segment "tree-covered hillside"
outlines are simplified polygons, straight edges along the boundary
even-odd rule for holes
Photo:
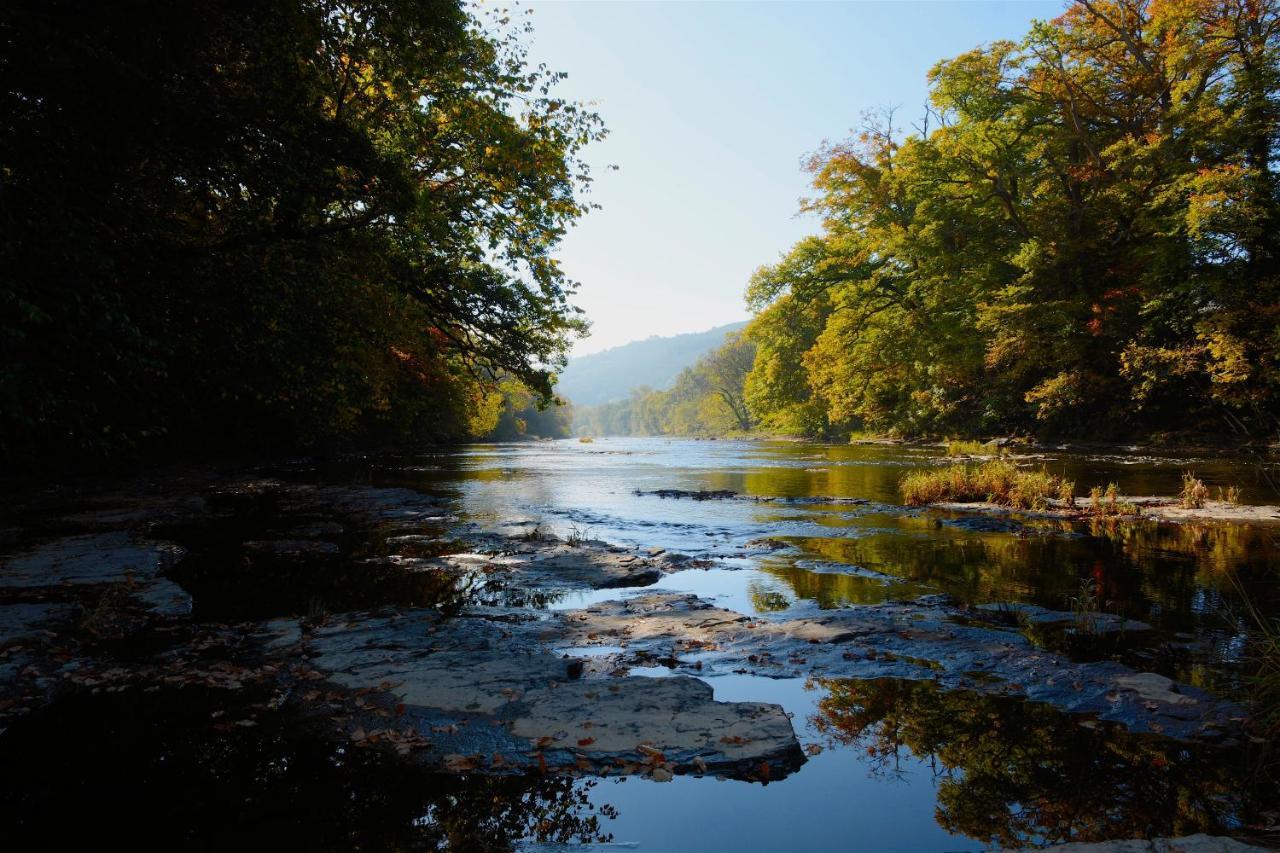
[[[713,435],[750,432],[756,423],[748,407],[743,390],[746,377],[753,364],[755,346],[739,332],[729,332],[720,346],[703,355],[679,373],[670,389],[665,391],[643,386],[633,389],[628,397],[593,407],[579,408],[574,411],[574,430],[583,435]]]
[[[571,359],[557,381],[556,393],[580,406],[592,406],[624,398],[637,388],[665,389],[671,385],[682,370],[694,363],[699,357],[721,345],[727,334],[741,329],[747,324],[740,322],[713,328],[707,331],[666,337],[654,336],[592,354]]]

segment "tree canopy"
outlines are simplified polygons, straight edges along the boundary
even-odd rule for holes
[[[585,328],[553,251],[568,227],[586,211],[590,174],[579,153],[605,132],[597,115],[554,94],[560,74],[528,64],[520,41],[528,26],[500,11],[482,20],[455,0],[221,0],[198,4],[16,0],[0,10],[3,123],[0,151],[0,350],[0,456],[12,462],[56,455],[88,459],[197,440],[222,444],[311,443],[368,434],[451,438],[485,433],[497,424],[498,406],[485,404],[503,375],[547,402],[569,338]]]
[[[935,65],[930,75],[931,103],[915,129],[903,133],[892,113],[874,117],[856,138],[821,148],[808,162],[817,195],[805,207],[821,216],[824,230],[754,276],[747,294],[757,318],[748,331],[760,353],[746,384],[756,417],[783,428],[813,433],[861,427],[912,434],[969,433],[1015,430],[1056,434],[1116,435],[1170,428],[1274,429],[1280,400],[1280,207],[1276,170],[1280,21],[1270,0],[1078,0],[1057,20],[1037,24],[1021,43],[997,42]]]

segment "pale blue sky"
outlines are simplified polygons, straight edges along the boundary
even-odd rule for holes
[[[593,321],[592,334],[573,349],[578,356],[651,335],[697,331],[748,317],[741,298],[749,275],[818,226],[811,218],[796,218],[798,200],[809,191],[800,161],[827,139],[846,138],[864,111],[894,105],[902,121],[918,121],[926,98],[926,72],[936,62],[995,39],[1020,39],[1034,19],[1053,18],[1064,9],[1064,0],[954,0],[878,2],[612,2],[606,0],[534,0],[532,58],[570,75],[560,92],[575,99],[595,102],[611,133],[589,153],[592,163],[617,163],[617,173],[597,169],[593,199],[605,209],[591,213],[565,240],[560,255],[567,274],[582,283],[575,301]]]

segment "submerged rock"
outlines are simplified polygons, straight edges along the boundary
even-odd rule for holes
[[[655,496],[660,498],[683,499],[691,499],[696,501],[733,499],[740,496],[738,492],[727,490],[701,490],[661,489],[646,491],[637,489],[634,494],[642,496]]]
[[[1078,612],[1057,611],[1027,603],[1004,602],[975,605],[975,609],[992,615],[1035,626],[1074,627],[1094,635],[1106,635],[1152,631],[1153,627],[1147,623],[1106,612],[1094,610]]]

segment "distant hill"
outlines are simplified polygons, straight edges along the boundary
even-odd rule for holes
[[[644,386],[660,390],[669,387],[681,370],[692,364],[702,355],[718,347],[729,333],[746,327],[746,321],[721,326],[702,332],[663,337],[655,336],[570,360],[557,385],[557,393],[580,406],[596,405],[628,396],[633,389]]]

